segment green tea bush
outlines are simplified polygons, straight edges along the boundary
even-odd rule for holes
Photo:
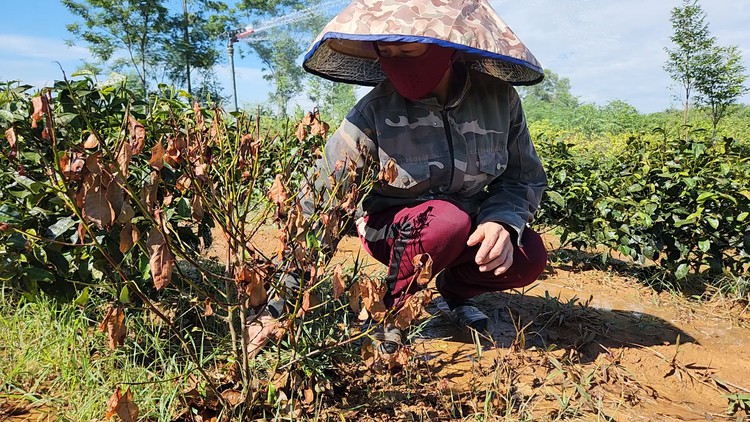
[[[750,209],[750,157],[746,148],[730,138],[715,142],[700,140],[654,142],[648,138],[632,137],[619,155],[600,157],[576,154],[569,142],[541,137],[537,144],[547,168],[550,186],[540,217],[540,223],[562,227],[562,241],[579,248],[609,247],[641,263],[651,259],[680,280],[691,272],[714,275],[724,273],[743,274],[750,263],[750,226],[748,220]]]

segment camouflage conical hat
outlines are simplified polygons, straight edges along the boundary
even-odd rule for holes
[[[485,0],[354,0],[327,25],[313,42],[304,59],[303,66],[307,71],[331,80],[364,85],[375,85],[385,79],[373,47],[373,41],[392,42],[413,42],[432,43],[461,50],[463,61],[473,68],[516,85],[532,85],[543,80],[543,69],[535,58],[514,33]]]

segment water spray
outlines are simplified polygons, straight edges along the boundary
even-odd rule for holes
[[[234,106],[235,111],[238,111],[234,62],[234,51],[233,44],[242,40],[249,42],[256,42],[269,40],[269,38],[253,36],[260,32],[266,31],[273,28],[299,22],[325,13],[333,7],[342,4],[348,3],[348,0],[327,0],[304,9],[285,15],[269,19],[255,26],[249,25],[243,28],[228,30],[226,33],[228,40],[227,47],[231,66]]]

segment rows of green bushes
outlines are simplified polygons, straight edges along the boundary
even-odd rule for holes
[[[65,191],[77,177],[97,166],[86,160],[70,162],[78,157],[90,157],[97,148],[83,145],[93,135],[116,149],[134,136],[133,116],[146,132],[144,151],[184,135],[209,137],[218,129],[239,148],[252,148],[241,141],[244,133],[273,140],[254,152],[252,169],[257,198],[262,198],[277,173],[295,180],[304,167],[299,157],[316,148],[299,142],[292,134],[270,137],[249,126],[254,123],[226,116],[225,121],[206,110],[194,111],[188,101],[166,87],[146,102],[121,87],[96,87],[90,80],[56,84],[48,93],[54,122],[44,123],[45,115],[32,119],[34,95],[28,87],[9,84],[0,86],[0,277],[35,290],[40,283],[77,282],[82,286],[118,279],[102,255],[106,251],[129,267],[128,278],[141,282],[148,277],[148,255],[120,251],[124,225],[112,220],[108,228],[93,219],[75,215],[76,192]],[[546,166],[551,184],[538,221],[542,224],[561,227],[563,242],[581,248],[607,247],[642,263],[651,260],[679,279],[691,273],[743,273],[750,262],[750,160],[747,147],[729,138],[714,141],[707,139],[673,140],[663,132],[641,137],[612,136],[613,145],[596,150],[571,143],[566,136],[548,135],[538,130],[535,141]],[[136,210],[129,223],[145,236],[157,223],[142,202],[151,201],[164,209],[166,221],[187,251],[196,251],[210,242],[208,235],[217,210],[195,210],[199,193],[207,201],[209,184],[202,189],[180,187],[180,171],[169,163],[157,169],[150,162],[151,153],[132,157],[134,171],[123,181],[142,198],[125,198]],[[234,144],[209,147],[198,159],[219,171],[231,173],[236,183],[243,183],[243,171],[235,172],[238,162],[221,164],[222,159],[242,160],[241,154],[227,155]],[[155,170],[159,175],[158,198],[147,198]],[[196,130],[203,118],[207,121],[200,135],[184,133]],[[195,169],[185,171],[196,181],[204,180]],[[114,165],[118,157],[103,157]],[[52,126],[55,137],[44,131]],[[190,121],[190,130],[184,127],[185,118]],[[140,248],[148,248],[141,239]],[[256,203],[243,198],[247,205]]]
[[[578,248],[594,248],[603,246],[627,256],[640,263],[654,262],[679,280],[691,273],[701,273],[712,276],[724,273],[739,275],[746,272],[750,261],[750,150],[731,138],[714,140],[691,137],[687,140],[670,140],[663,130],[644,136],[632,136],[601,150],[571,143],[564,137],[551,138],[540,134],[536,142],[547,169],[550,185],[539,219],[540,224],[561,227],[563,244],[569,243]]]

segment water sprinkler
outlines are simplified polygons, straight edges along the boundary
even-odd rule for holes
[[[236,113],[238,109],[236,83],[234,61],[234,51],[233,44],[244,38],[248,37],[254,33],[255,31],[252,26],[248,26],[240,29],[228,30],[226,33],[228,39],[227,46],[231,69],[232,79],[232,84],[234,107]]]

